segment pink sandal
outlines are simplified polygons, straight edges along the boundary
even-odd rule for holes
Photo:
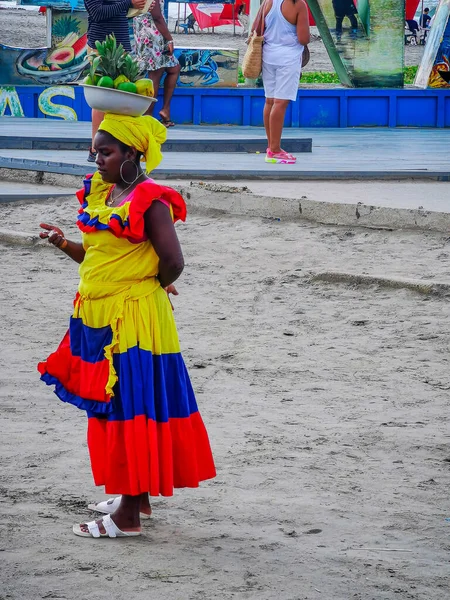
[[[295,156],[284,151],[277,153],[272,153],[268,147],[266,154],[265,163],[280,164],[295,164],[297,160]]]

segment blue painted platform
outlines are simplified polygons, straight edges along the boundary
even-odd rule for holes
[[[422,127],[443,128],[450,127],[450,90],[390,89],[348,89],[337,87],[326,87],[306,88],[300,87],[297,100],[289,106],[285,122],[286,127],[300,128],[397,127]],[[172,103],[172,118],[179,124],[261,126],[264,101],[264,90],[256,88],[226,88],[220,89],[185,88],[176,89]],[[38,109],[38,98],[45,88],[34,86],[16,86],[16,90],[25,117],[38,118],[48,118]],[[55,95],[52,102],[73,108],[79,121],[90,121],[90,110],[84,99],[82,88],[75,86],[75,98]],[[161,97],[155,111],[161,106]]]

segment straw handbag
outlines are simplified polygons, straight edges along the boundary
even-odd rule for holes
[[[259,19],[259,26],[255,27],[248,42],[248,46],[243,59],[242,68],[242,72],[245,78],[252,79],[256,79],[260,76],[262,69],[262,47],[264,40],[264,35],[265,19],[263,13],[264,2],[263,3],[255,20]],[[260,35],[256,34],[259,28]]]

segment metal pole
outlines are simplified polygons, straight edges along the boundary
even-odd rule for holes
[[[253,23],[259,10],[261,4],[261,0],[250,0],[249,22],[249,30],[250,30]]]
[[[235,15],[235,0],[233,0],[232,10],[233,26],[233,35],[235,38],[236,32]]]
[[[47,7],[45,15],[46,19],[46,38],[47,48],[51,48],[52,46],[52,25],[53,20],[52,9],[51,7]]]

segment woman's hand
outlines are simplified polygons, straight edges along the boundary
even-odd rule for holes
[[[39,233],[41,239],[46,239],[53,245],[61,250],[70,258],[79,264],[83,262],[86,253],[81,243],[70,241],[65,238],[63,231],[59,228],[51,224],[41,223],[40,227],[45,230]]]
[[[170,284],[170,285],[165,288],[164,288],[167,294],[172,294],[175,296],[179,295],[179,294],[174,284]]]
[[[133,8],[141,10],[144,9],[146,2],[146,0],[131,0],[131,1]]]
[[[173,294],[174,296],[178,296],[179,294],[176,288],[173,284],[170,284],[170,285],[164,288],[164,289],[166,292],[170,303],[173,311],[174,309],[174,307],[170,298],[169,294]]]
[[[60,249],[64,249],[68,243],[61,229],[55,226],[41,222],[40,227],[45,230],[47,230],[39,233],[41,239],[46,239],[52,244]]]

